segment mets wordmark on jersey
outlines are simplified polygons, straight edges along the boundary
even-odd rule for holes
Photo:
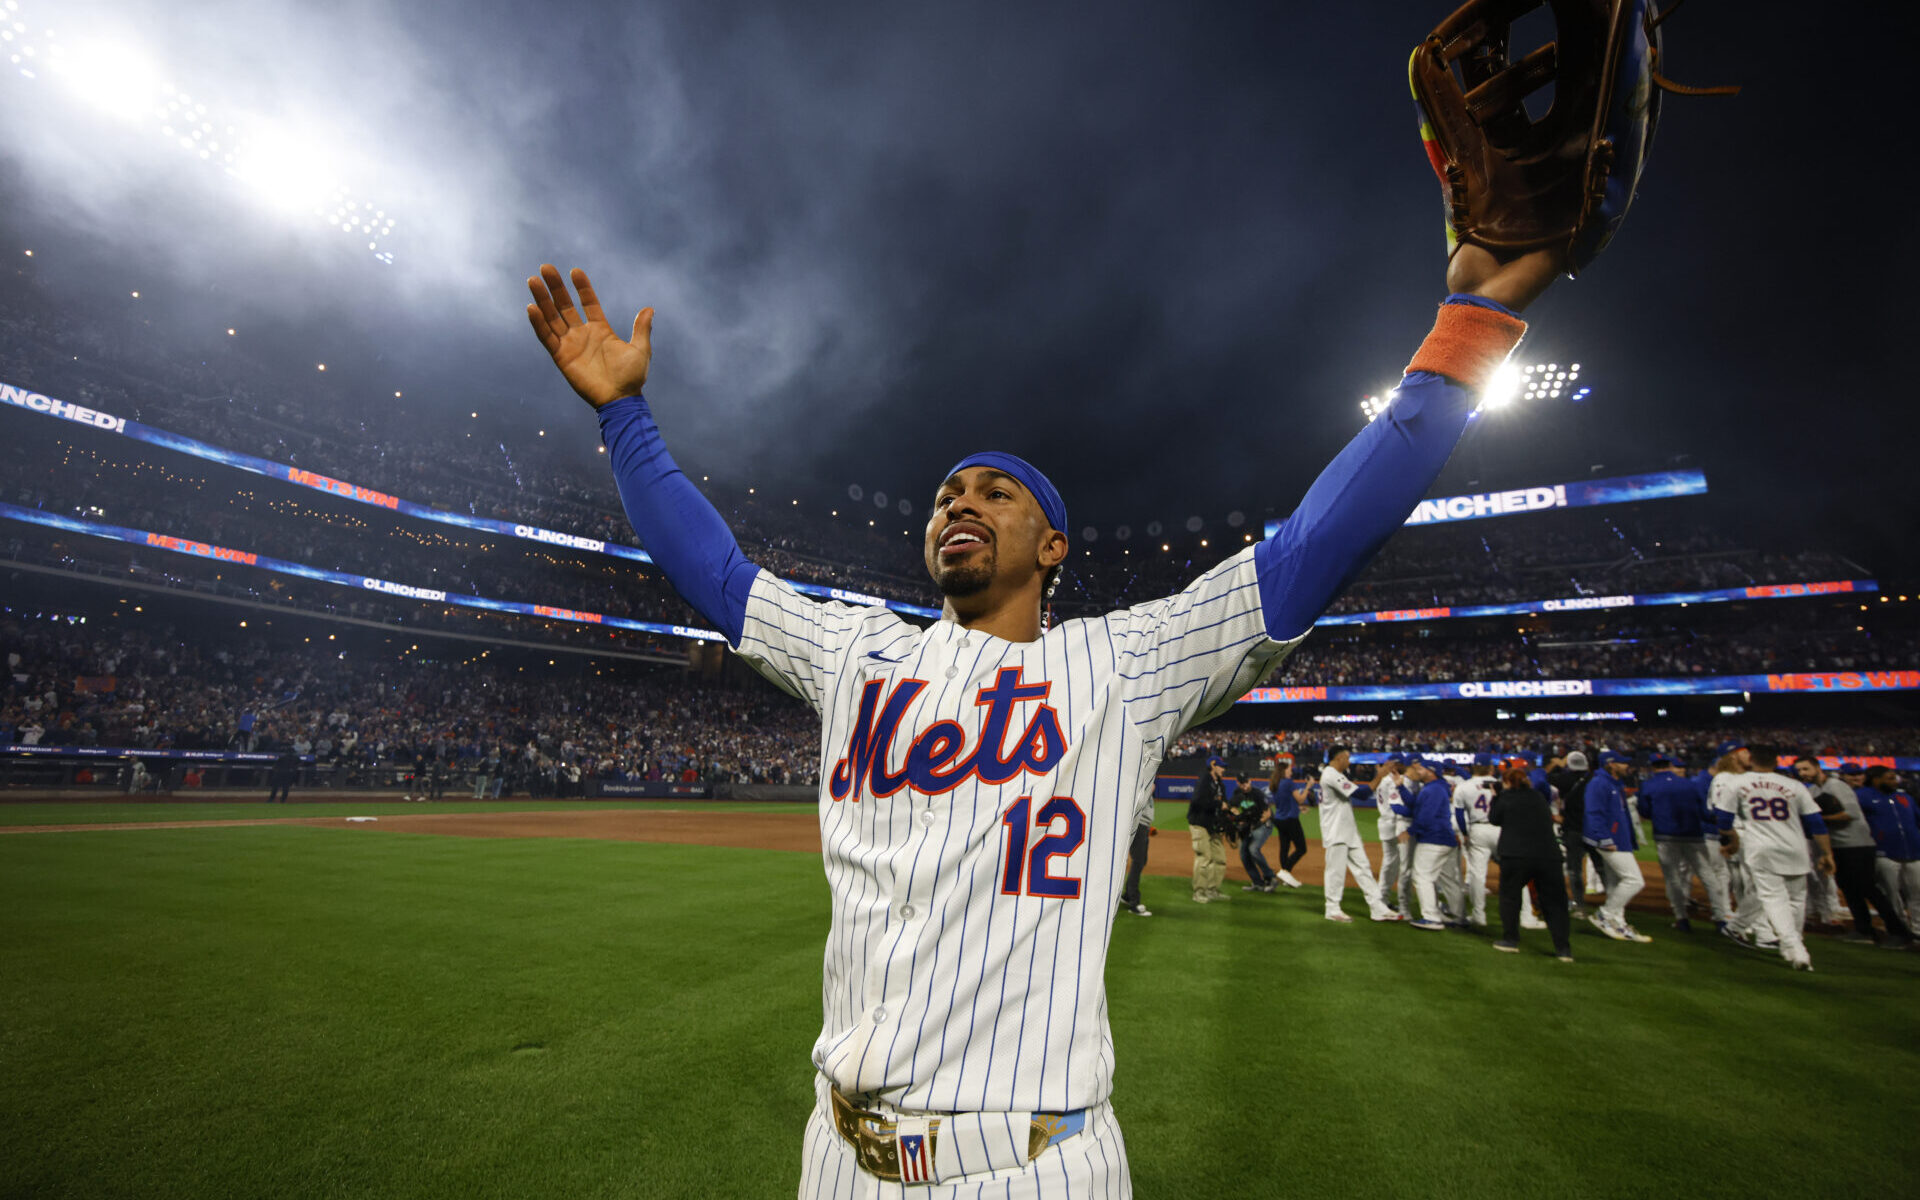
[[[811,704],[822,716],[820,827],[833,913],[824,961],[823,1026],[812,1060],[843,1093],[876,1093],[908,1112],[1069,1111],[1095,1105],[1110,1095],[1113,1063],[1103,984],[1105,957],[1132,832],[1166,748],[1182,731],[1223,711],[1267,674],[1299,640],[1277,642],[1265,630],[1251,547],[1208,573],[1178,595],[1093,619],[1068,621],[1031,643],[1011,643],[944,621],[920,629],[887,610],[812,601],[763,570],[753,584],[738,652],[771,680]]]

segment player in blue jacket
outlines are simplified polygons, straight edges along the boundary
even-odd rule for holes
[[[1459,846],[1463,832],[1453,803],[1451,788],[1430,762],[1416,759],[1407,766],[1407,778],[1420,788],[1409,801],[1405,799],[1393,806],[1394,813],[1404,820],[1406,828],[1400,836],[1403,844],[1411,846],[1413,887],[1420,906],[1420,919],[1411,923],[1412,928],[1435,932],[1451,924],[1464,927],[1465,889],[1459,861]],[[1445,917],[1436,896],[1437,882],[1447,905]]]
[[[1590,919],[1603,934],[1616,940],[1643,942],[1652,940],[1631,927],[1625,919],[1625,907],[1644,887],[1644,879],[1633,853],[1637,846],[1637,836],[1621,781],[1631,772],[1631,759],[1625,754],[1605,750],[1599,756],[1601,768],[1587,783],[1584,795],[1584,841],[1600,855],[1607,882],[1607,898]]]
[[[1878,852],[1876,867],[1881,890],[1893,904],[1904,905],[1909,929],[1920,919],[1920,821],[1913,799],[1899,788],[1899,777],[1890,767],[1876,766],[1864,772],[1864,784],[1855,791],[1863,812],[1874,835]]]
[[[1695,781],[1679,775],[1671,758],[1656,754],[1649,761],[1650,772],[1642,784],[1635,803],[1640,814],[1651,822],[1667,895],[1674,916],[1673,927],[1683,932],[1691,932],[1688,910],[1694,879],[1699,879],[1707,892],[1716,926],[1723,926],[1732,917],[1730,899],[1724,886],[1717,887],[1709,862],[1708,832],[1715,825],[1707,810],[1705,797]]]

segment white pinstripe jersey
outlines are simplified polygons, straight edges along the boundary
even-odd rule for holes
[[[873,1093],[909,1112],[1071,1111],[1104,1101],[1111,1092],[1113,1058],[1104,991],[1105,960],[1131,838],[1165,749],[1178,734],[1226,710],[1297,645],[1267,638],[1250,547],[1173,597],[1053,628],[1032,643],[1011,643],[943,621],[920,629],[885,609],[812,601],[763,570],[752,586],[738,652],[765,675],[822,714],[820,828],[833,915],[824,957],[823,1026],[812,1060],[844,1093]]]
[[[1750,870],[1764,870],[1783,875],[1807,874],[1810,870],[1809,840],[1800,819],[1821,810],[1809,791],[1800,781],[1769,771],[1756,769],[1730,776],[1724,773],[1714,780],[1731,779],[1727,787],[1714,792],[1713,808],[1733,814],[1742,860]]]
[[[1451,791],[1453,806],[1464,811],[1466,821],[1470,824],[1489,824],[1491,803],[1498,790],[1498,782],[1489,776],[1473,776],[1461,780],[1454,784]]]

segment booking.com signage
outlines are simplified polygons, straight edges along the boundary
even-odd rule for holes
[[[1716,603],[1751,600],[1804,598],[1879,591],[1875,580],[1837,580],[1812,582],[1758,585],[1744,587],[1685,592],[1569,597],[1500,604],[1440,606],[1321,616],[1316,625],[1345,625],[1515,615],[1603,611],[1627,608]]]
[[[1442,700],[1518,700],[1574,698],[1596,696],[1650,696],[1745,693],[1790,694],[1830,694],[1920,690],[1920,670],[1893,670],[1680,677],[1542,680],[1503,680],[1395,685],[1338,685],[1266,687],[1253,689],[1241,702],[1250,704]]]
[[[1404,524],[1408,526],[1442,524],[1569,508],[1598,506],[1703,494],[1709,491],[1704,473],[1694,470],[1628,476],[1421,500]],[[1266,523],[1266,536],[1272,536],[1282,522],[1275,520]]]
[[[151,445],[422,520],[642,563],[652,563],[651,556],[641,549],[521,523],[508,522],[434,508],[374,489],[271,460],[230,450],[128,419],[61,401],[21,387],[0,383],[0,404],[108,431]],[[886,606],[899,612],[930,618],[939,618],[941,610],[806,582],[789,581],[798,592],[823,598]]]

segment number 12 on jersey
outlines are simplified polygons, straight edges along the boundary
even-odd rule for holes
[[[1078,899],[1081,894],[1081,879],[1070,876],[1057,876],[1051,873],[1052,859],[1072,855],[1084,843],[1085,816],[1075,800],[1058,795],[1032,813],[1032,796],[1021,796],[1002,816],[1005,838],[1001,895],[1019,896],[1026,895],[1045,898]],[[1064,822],[1064,831],[1054,832],[1054,825]],[[1033,832],[1042,834],[1029,844]]]

